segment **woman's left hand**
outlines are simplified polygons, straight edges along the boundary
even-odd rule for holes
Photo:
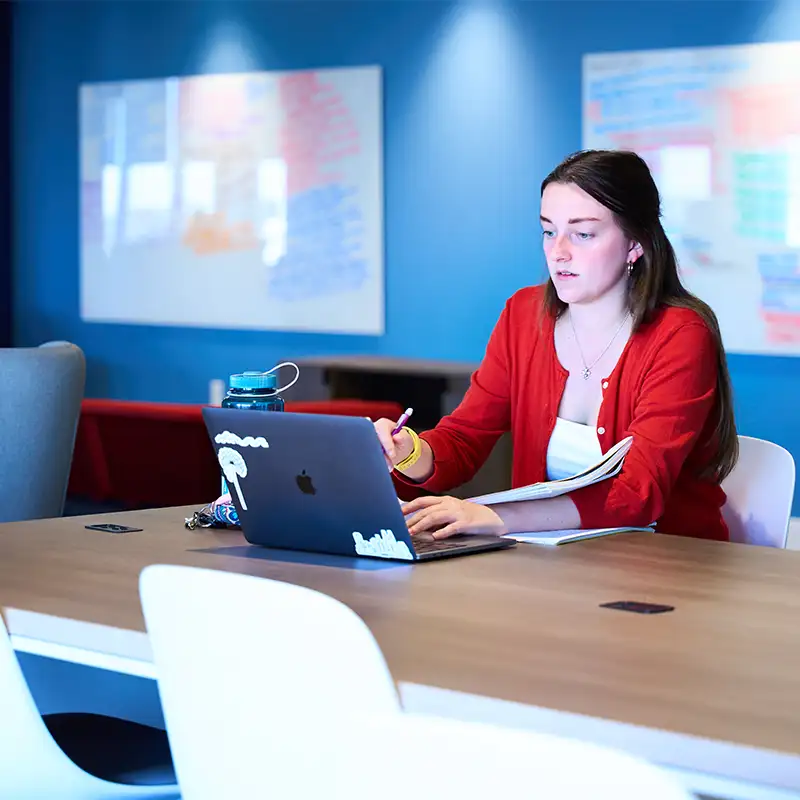
[[[436,539],[442,539],[458,533],[502,535],[507,532],[505,524],[498,514],[489,507],[448,496],[443,497],[423,496],[404,504],[402,510],[405,515],[410,534],[429,533]]]

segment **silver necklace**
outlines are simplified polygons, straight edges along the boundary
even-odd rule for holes
[[[572,316],[568,310],[568,314],[575,339],[584,367],[582,371],[582,376],[584,380],[588,380],[591,375],[591,371],[610,347],[625,324],[629,316],[629,312],[626,313],[620,324],[607,344],[600,353],[590,365],[587,364],[580,345]]]

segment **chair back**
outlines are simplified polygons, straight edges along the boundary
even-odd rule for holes
[[[781,446],[766,440],[745,436],[739,436],[739,459],[734,469],[721,484],[728,498],[721,512],[729,528],[731,541],[781,548],[786,548],[787,537],[795,486],[795,463],[791,454]]]
[[[144,568],[140,580],[140,596],[158,675],[159,689],[178,780],[184,799],[230,797],[231,774],[224,766],[226,752],[239,761],[239,770],[257,770],[265,788],[282,766],[277,757],[281,740],[293,729],[304,730],[311,740],[314,727],[328,720],[343,721],[354,713],[399,714],[399,696],[382,654],[366,624],[347,606],[317,591],[276,580],[206,569],[171,565],[154,565]],[[307,752],[308,770],[313,770],[313,752]],[[272,796],[266,787],[260,795]]]
[[[0,457],[0,522],[59,517],[63,512],[77,427],[84,390],[86,369],[84,354],[80,348],[67,342],[52,342],[38,347],[0,348]]]

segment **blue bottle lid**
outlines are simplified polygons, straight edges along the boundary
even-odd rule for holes
[[[257,371],[247,371],[242,373],[230,375],[230,388],[241,389],[277,389],[277,375],[274,373],[268,373]]]

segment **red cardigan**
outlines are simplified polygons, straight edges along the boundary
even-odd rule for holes
[[[613,372],[602,379],[603,397],[597,424],[598,437],[603,453],[628,434],[634,438],[620,475],[569,494],[578,509],[583,528],[656,525],[659,532],[727,541],[728,532],[720,510],[726,497],[718,483],[697,476],[708,461],[710,440],[716,425],[711,416],[717,385],[717,347],[704,321],[691,309],[663,308],[631,336]],[[490,338],[483,361],[472,377],[470,386],[461,404],[432,430],[421,434],[434,452],[434,473],[425,483],[412,485],[434,493],[445,493],[473,478],[502,433],[511,430],[513,445],[512,486],[516,487],[546,480],[546,454],[568,373],[557,359],[554,342],[554,318],[541,312],[543,286],[523,288],[509,299]],[[397,481],[408,486],[411,482],[394,472]]]

